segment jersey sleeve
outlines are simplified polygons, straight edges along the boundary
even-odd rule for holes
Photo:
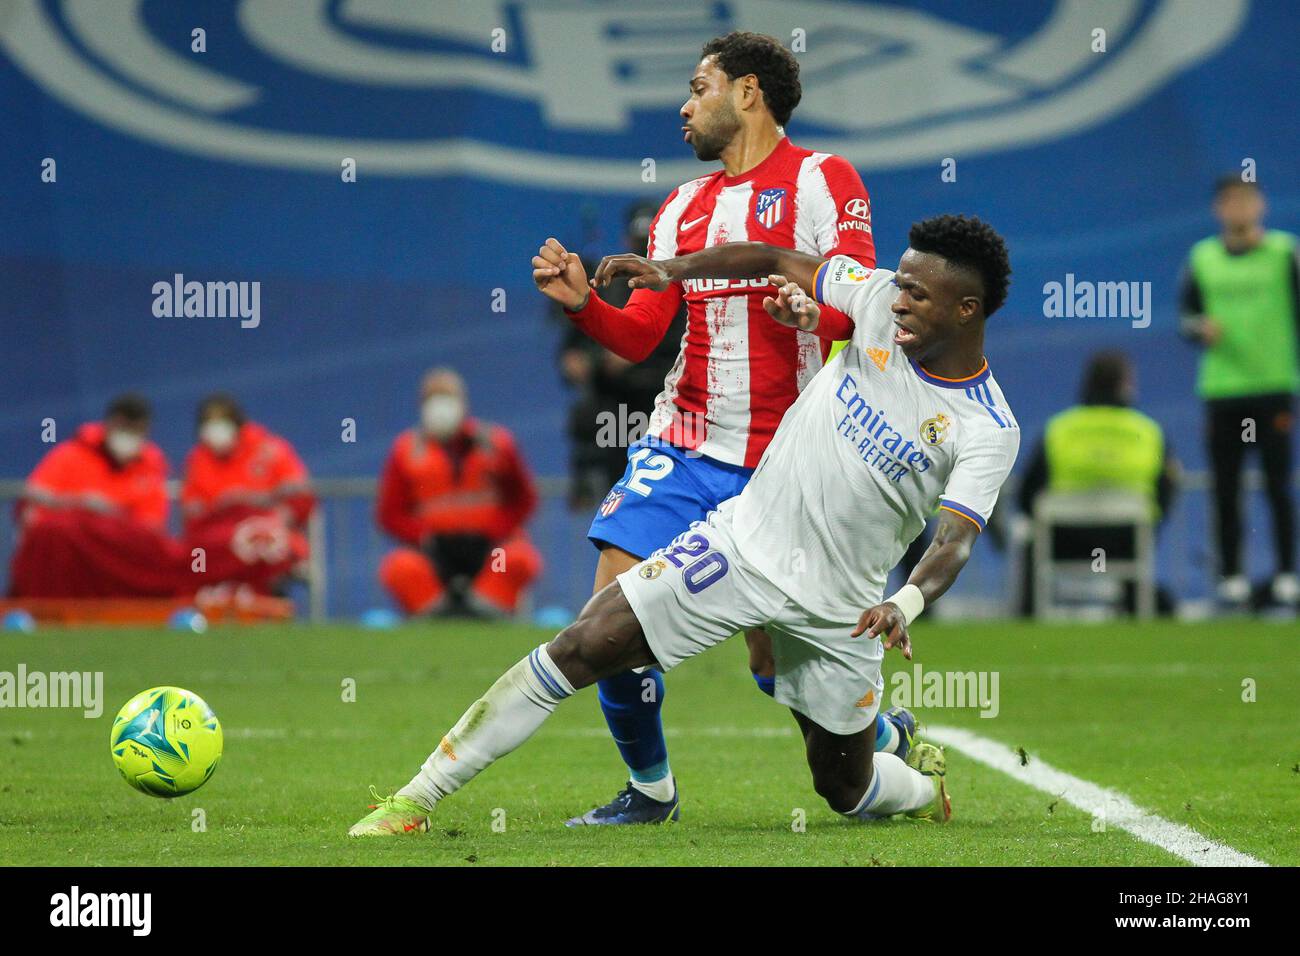
[[[812,214],[814,235],[818,253],[828,258],[843,254],[870,269],[875,267],[876,255],[871,231],[869,198],[859,175],[850,163],[842,157],[831,155],[818,165],[816,172],[817,181],[809,184],[809,208]],[[851,338],[854,330],[854,320],[834,306],[825,305],[816,333],[824,339],[843,340]]]
[[[1002,487],[1010,473],[1018,452],[1020,431],[1016,428],[996,429],[993,435],[979,434],[959,451],[940,503],[940,509],[955,513],[976,524],[982,531],[992,513]]]
[[[678,187],[667,197],[651,222],[646,253],[647,259],[660,260],[671,258],[675,253],[675,242],[664,241],[670,236],[675,235],[684,203],[680,202],[682,189]]]
[[[587,335],[611,351],[630,362],[637,363],[644,361],[661,341],[681,305],[682,293],[680,284],[674,283],[661,292],[642,288],[633,290],[626,306],[620,309],[605,302],[592,290],[585,306],[576,312],[564,311],[570,320]]]
[[[576,311],[564,310],[565,314],[580,330],[610,351],[634,364],[644,361],[660,342],[681,306],[682,287],[675,283],[665,290],[635,289],[622,309],[605,302],[593,291],[584,307]],[[659,260],[673,257],[676,252],[675,236],[681,214],[698,187],[692,182],[673,190],[661,206],[651,225],[647,251],[648,259]]]
[[[820,166],[833,205],[827,226],[818,230],[820,253],[828,257],[839,255],[849,256],[870,269],[876,266],[876,253],[871,226],[871,213],[869,197],[860,176],[851,164],[841,156],[830,156]]]
[[[814,296],[817,302],[845,313],[853,324],[852,339],[856,342],[887,333],[893,321],[891,308],[894,273],[889,270],[868,268],[850,257],[838,255],[823,262],[814,273]]]

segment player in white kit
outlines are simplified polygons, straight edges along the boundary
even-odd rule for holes
[[[759,243],[733,243],[658,262],[632,255],[607,257],[592,283],[627,275],[633,287],[658,288],[687,279],[769,277],[778,289],[763,305],[776,321],[816,333],[820,309],[807,296],[845,312],[855,325],[849,345],[823,368],[790,407],[745,489],[595,595],[575,622],[513,667],[447,733],[412,782],[348,831],[355,836],[424,831],[436,802],[528,738],[563,698],[613,672],[656,664],[665,670],[748,627],[765,626],[774,643],[777,699],[791,708],[803,734],[816,791],[839,813],[866,819],[904,813],[945,821],[951,814],[942,751],[928,743],[916,746],[905,763],[891,753],[873,753],[875,718],[883,690],[883,651],[896,646],[911,658],[908,624],[954,582],[992,510],[1018,451],[1019,429],[983,355],[984,321],[1004,302],[1011,270],[1002,237],[978,219],[945,215],[913,225],[898,271],[872,270],[845,256],[826,259]],[[903,588],[882,601],[886,577],[938,504],[941,515],[933,542]]]

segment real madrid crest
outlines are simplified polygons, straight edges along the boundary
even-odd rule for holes
[[[940,445],[945,438],[951,423],[951,418],[941,413],[921,423],[920,430],[920,437],[929,445]]]
[[[648,580],[652,580],[658,577],[666,567],[666,563],[660,559],[644,564],[638,573],[641,578]]]

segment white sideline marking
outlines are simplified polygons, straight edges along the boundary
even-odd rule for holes
[[[1043,792],[1057,797],[1094,817],[1102,816],[1108,826],[1114,826],[1197,866],[1269,866],[1265,862],[1209,839],[1190,827],[1167,820],[1138,806],[1121,793],[1086,781],[1053,767],[1033,755],[1024,767],[1017,753],[1005,745],[963,729],[925,724],[923,738],[957,749],[973,759]]]

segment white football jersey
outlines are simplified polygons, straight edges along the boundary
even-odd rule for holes
[[[938,508],[947,509],[984,528],[1019,448],[1020,429],[987,365],[970,378],[949,381],[930,374],[895,345],[892,305],[898,295],[892,270],[867,268],[849,257],[836,256],[818,268],[815,298],[848,314],[856,324],[850,343],[814,377],[787,412],[744,491],[720,510],[730,512],[738,551],[806,610],[829,621],[850,622],[881,600],[887,576]]]

